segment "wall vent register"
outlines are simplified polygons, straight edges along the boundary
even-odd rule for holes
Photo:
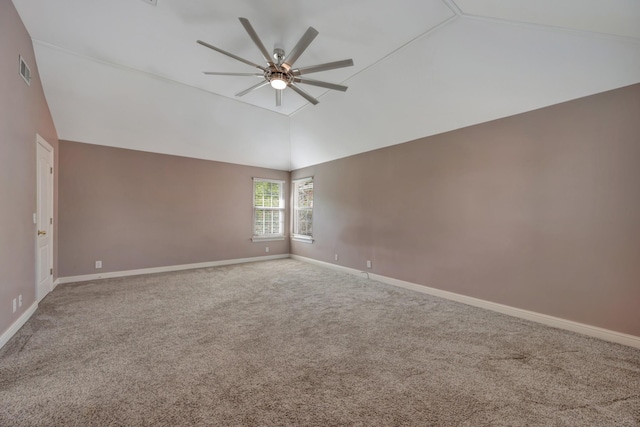
[[[22,57],[23,56],[19,56],[19,73],[25,82],[30,86],[31,76],[30,68],[28,66]]]

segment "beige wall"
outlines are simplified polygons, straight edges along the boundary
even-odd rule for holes
[[[640,336],[640,84],[551,107],[319,165],[292,172],[292,179],[311,175],[315,176],[314,244],[292,242],[292,253],[332,263],[336,252],[342,265],[365,270],[366,260],[372,260],[374,273],[633,335]]]
[[[252,243],[252,176],[290,181],[288,172],[93,145],[60,141],[60,276],[65,277],[88,274],[205,262],[289,253],[288,240],[257,243]],[[103,269],[95,269],[95,260],[103,261]],[[267,245],[271,252],[264,252]]]
[[[11,1],[1,0],[0,5],[0,336],[35,302],[35,238],[36,230],[31,217],[36,210],[36,133],[40,134],[55,150],[54,157],[56,173],[53,184],[57,185],[57,136],[39,78],[31,39]],[[18,73],[20,54],[30,66],[32,76],[31,86],[27,86]],[[23,294],[23,304],[16,313],[12,313],[12,300]],[[57,240],[54,240],[54,273],[57,277]],[[54,191],[54,220],[57,221],[57,192]]]

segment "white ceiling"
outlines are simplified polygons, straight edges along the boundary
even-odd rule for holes
[[[12,0],[34,41],[38,68],[59,137],[68,140],[288,170],[322,162],[527,111],[603,91],[640,82],[640,2],[636,0],[460,0],[355,0],[351,1],[271,0],[159,0],[155,7],[142,0]],[[233,95],[260,81],[253,77],[204,76],[201,71],[255,72],[252,67],[196,44],[197,38],[261,65],[261,55],[237,19],[242,16],[249,19],[269,51],[276,45],[290,49],[310,25],[321,33],[296,63],[296,67],[353,58],[355,66],[314,74],[309,77],[350,86],[345,93],[304,86],[321,103],[314,107],[287,88],[281,107],[275,107],[274,90],[267,86],[239,98]]]

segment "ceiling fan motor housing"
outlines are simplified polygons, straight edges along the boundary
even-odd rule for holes
[[[280,80],[286,83],[287,85],[293,81],[293,75],[290,73],[281,71],[273,70],[268,70],[265,74],[265,79],[270,82],[274,81],[275,80]]]

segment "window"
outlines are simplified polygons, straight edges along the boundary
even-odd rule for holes
[[[284,181],[273,180],[254,178],[253,183],[253,203],[254,221],[253,241],[280,240],[284,240]]]
[[[293,181],[292,226],[292,239],[301,241],[313,242],[313,177]]]

